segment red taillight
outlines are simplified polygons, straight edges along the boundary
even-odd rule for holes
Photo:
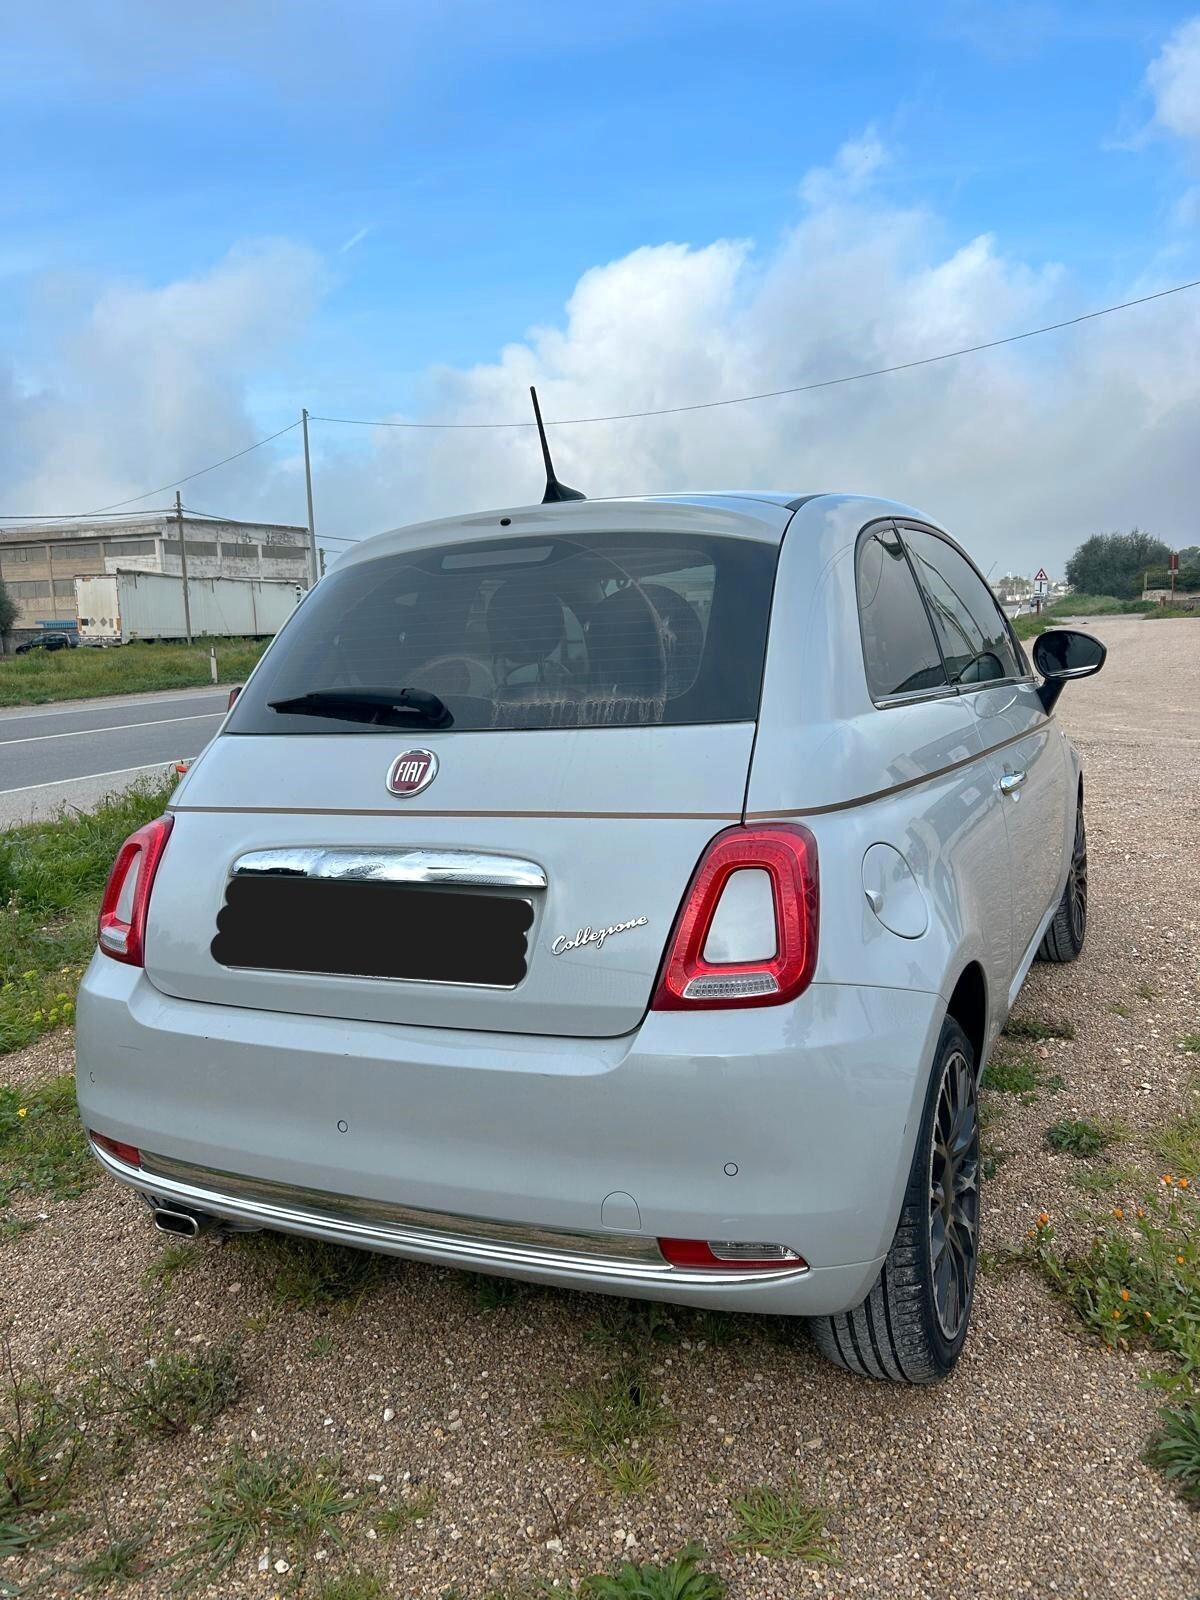
[[[94,1144],[124,1163],[136,1167],[141,1166],[141,1154],[139,1149],[132,1145],[98,1133],[92,1130],[89,1136]]]
[[[780,1004],[796,997],[810,984],[816,966],[819,915],[817,847],[811,832],[798,825],[780,824],[761,827],[734,827],[715,836],[701,859],[675,923],[652,1006],[654,1010],[744,1007]],[[773,950],[747,951],[744,959],[713,959],[713,951],[705,952],[722,897],[736,873],[755,873],[770,893],[770,904],[759,915],[761,944],[771,944],[770,922],[773,915]],[[749,927],[738,927],[734,941],[754,942],[753,918]]]
[[[135,832],[120,847],[105,889],[98,920],[98,943],[102,952],[114,959],[137,966],[144,966],[144,943],[146,920],[153,881],[173,824],[173,817],[165,816],[156,819]]]
[[[759,1242],[747,1243],[669,1238],[659,1237],[657,1243],[665,1259],[673,1266],[688,1269],[748,1270],[752,1271],[789,1269],[797,1271],[806,1269],[808,1263],[788,1246]]]
[[[236,702],[241,692],[242,686],[232,686],[228,693],[227,706],[227,710],[231,710]]]

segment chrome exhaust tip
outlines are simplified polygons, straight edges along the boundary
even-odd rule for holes
[[[158,1231],[177,1237],[194,1238],[198,1236],[206,1224],[206,1220],[193,1213],[181,1210],[157,1206],[153,1210],[154,1225]]]

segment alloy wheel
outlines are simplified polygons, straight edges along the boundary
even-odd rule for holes
[[[1070,910],[1073,934],[1077,944],[1082,944],[1086,928],[1087,908],[1087,851],[1082,809],[1078,811],[1070,878]]]
[[[930,1150],[929,1183],[929,1239],[934,1302],[943,1335],[951,1341],[960,1333],[968,1312],[976,1258],[979,1202],[979,1131],[973,1068],[960,1050],[954,1050],[946,1060],[939,1089]]]

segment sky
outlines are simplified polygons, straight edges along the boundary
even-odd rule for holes
[[[550,420],[686,405],[824,380],[998,338],[1200,277],[1200,11],[1187,5],[929,0],[920,8],[844,0],[504,0],[341,0],[213,0],[185,9],[150,0],[48,0],[0,19],[0,515],[91,511],[163,486],[293,423],[299,415],[413,422],[526,421],[531,381]],[[746,487],[879,493],[917,505],[951,529],[988,569],[1056,572],[1089,533],[1139,525],[1177,546],[1200,539],[1200,288],[1074,328],[946,363],[801,395],[672,416],[551,429],[559,476],[595,496]],[[316,524],[332,558],[357,538],[416,519],[540,500],[540,458],[530,429],[400,429],[312,423]],[[183,486],[185,504],[226,515],[304,521],[301,433],[295,430]]]

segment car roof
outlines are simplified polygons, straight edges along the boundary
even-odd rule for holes
[[[599,520],[607,531],[696,530],[692,511],[707,511],[713,533],[778,542],[797,511],[816,500],[831,511],[850,502],[862,507],[862,521],[891,515],[920,516],[910,506],[869,496],[746,489],[643,496],[604,497],[493,509],[402,526],[362,539],[338,561],[341,566],[439,543],[465,542],[497,536],[502,526],[513,537],[541,532],[568,534],[574,529],[596,529]]]

